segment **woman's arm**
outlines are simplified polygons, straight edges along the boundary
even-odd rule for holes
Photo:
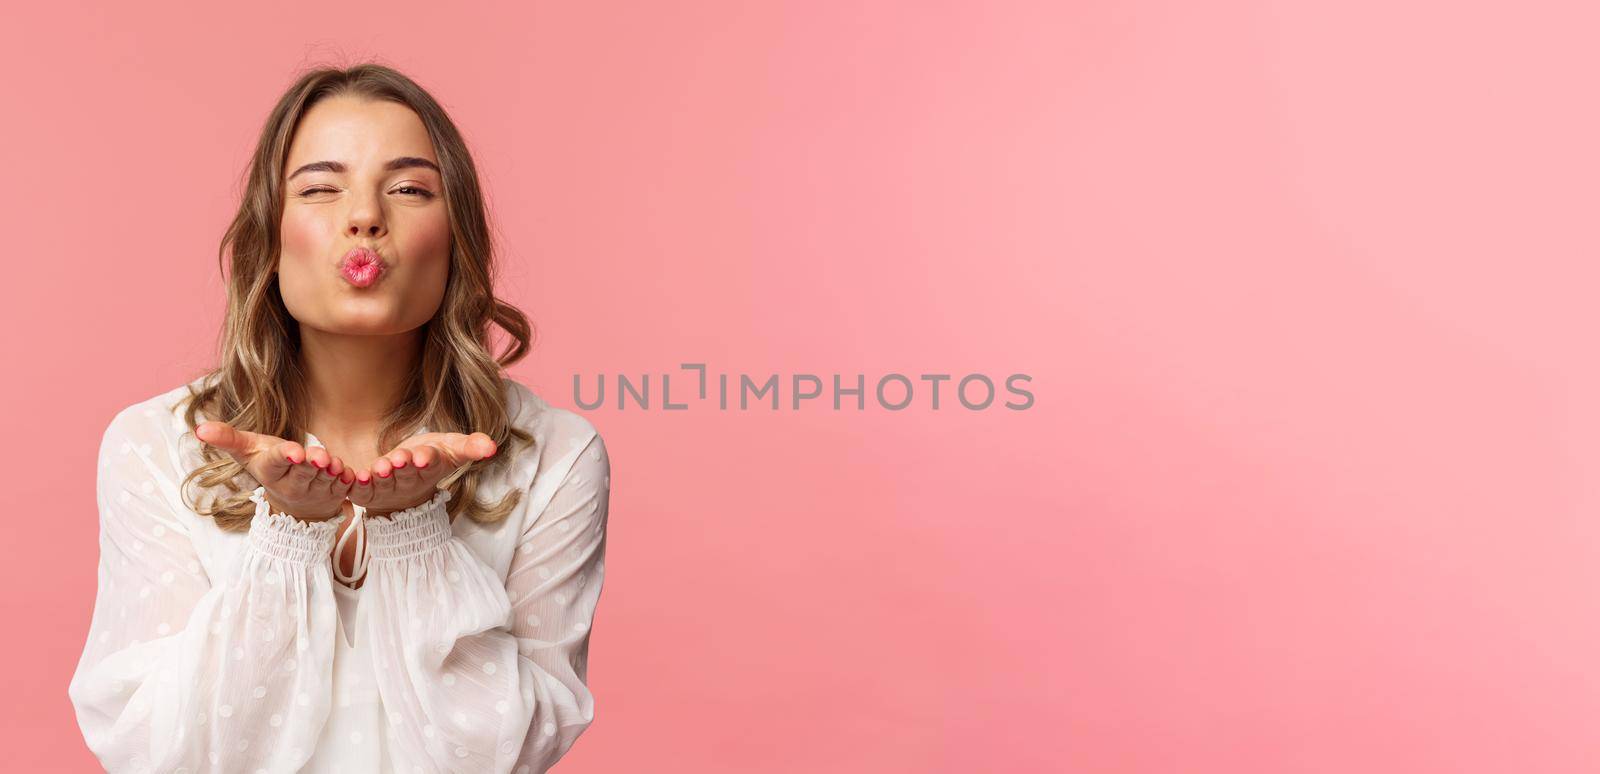
[[[366,523],[372,551],[363,603],[372,605],[365,632],[378,660],[379,689],[400,763],[424,762],[446,771],[540,774],[559,760],[593,720],[593,697],[586,685],[589,631],[602,584],[609,487],[609,460],[600,436],[591,428],[563,450],[572,457],[548,505],[521,535],[505,583],[451,532],[444,490],[429,503]]]
[[[291,771],[305,763],[311,755],[330,708],[332,649],[336,613],[328,554],[337,521],[310,524],[281,513],[269,513],[261,498],[240,561],[213,585],[202,567],[185,521],[179,517],[177,449],[172,430],[159,426],[173,416],[147,416],[131,407],[115,416],[103,435],[98,458],[97,497],[100,531],[97,593],[89,635],[68,690],[86,744],[108,771]]]

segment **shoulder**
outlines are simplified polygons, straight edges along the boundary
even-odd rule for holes
[[[532,436],[534,449],[528,471],[533,484],[547,483],[554,484],[574,475],[602,482],[609,482],[610,462],[600,431],[589,418],[575,411],[552,405],[524,384],[508,377],[502,377],[509,397],[508,410],[514,423]]]
[[[507,394],[507,410],[512,424],[528,432],[548,449],[563,451],[563,447],[577,442],[585,445],[600,436],[599,431],[590,419],[572,410],[553,405],[522,383],[508,376],[502,376],[502,382]]]
[[[198,387],[200,383],[197,379],[156,394],[144,397],[125,405],[114,413],[104,429],[102,440],[103,446],[116,445],[175,445],[190,431],[183,417],[191,387]]]
[[[573,512],[586,519],[599,518],[599,529],[603,532],[611,481],[610,459],[599,430],[589,418],[575,411],[552,405],[525,385],[506,376],[505,383],[515,423],[533,437],[532,451],[519,476],[518,485],[527,489],[527,496],[523,499],[524,516],[520,531],[525,534],[537,523],[563,518]],[[569,529],[572,523],[564,523],[560,529]],[[556,509],[553,515],[544,515],[552,508]]]
[[[199,443],[187,426],[184,415],[190,382],[128,403],[114,413],[104,428],[98,451],[98,474],[101,487],[108,491],[127,490],[149,495],[161,480],[176,485],[186,471],[192,469],[200,459]]]

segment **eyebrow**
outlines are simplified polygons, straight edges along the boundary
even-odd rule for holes
[[[384,165],[384,171],[393,171],[410,168],[426,168],[442,174],[438,166],[430,160],[418,157],[406,156],[393,159]],[[322,171],[338,173],[343,173],[347,171],[347,166],[341,162],[335,161],[318,161],[303,165],[290,174],[286,180],[291,179],[303,173]]]

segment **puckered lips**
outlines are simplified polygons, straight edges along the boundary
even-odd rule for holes
[[[373,248],[357,247],[346,253],[340,264],[340,275],[351,285],[360,288],[370,287],[378,281],[388,268],[387,262]]]

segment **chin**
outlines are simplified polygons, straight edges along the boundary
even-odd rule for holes
[[[323,318],[320,324],[313,326],[327,333],[341,335],[390,335],[402,332],[408,329],[405,325],[386,309],[357,309],[343,308]]]

